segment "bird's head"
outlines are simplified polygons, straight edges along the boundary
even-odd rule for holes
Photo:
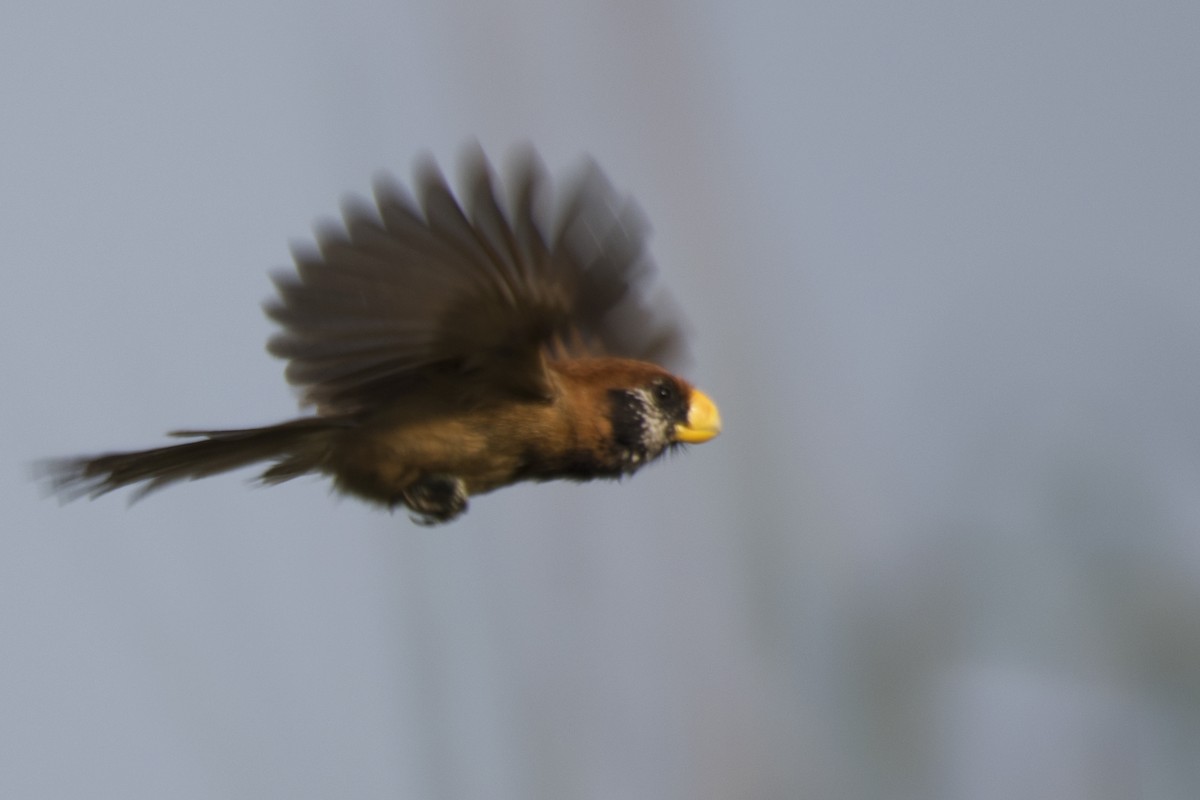
[[[596,436],[588,448],[596,457],[598,473],[614,475],[630,474],[674,446],[707,442],[721,432],[721,421],[717,407],[709,397],[686,381],[653,364],[622,359],[600,358],[566,362],[557,366],[576,390],[570,392],[586,410]]]

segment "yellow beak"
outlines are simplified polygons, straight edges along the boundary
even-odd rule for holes
[[[710,398],[697,389],[692,389],[686,423],[680,423],[675,426],[675,440],[685,443],[693,444],[706,442],[718,435],[721,429],[720,415],[717,408]]]

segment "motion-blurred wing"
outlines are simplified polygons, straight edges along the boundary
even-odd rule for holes
[[[476,371],[511,390],[546,393],[544,357],[577,353],[579,348],[662,363],[682,348],[682,331],[673,314],[651,308],[643,290],[653,270],[645,254],[646,223],[633,202],[617,195],[598,168],[590,163],[559,197],[551,199],[543,168],[530,151],[514,160],[508,204],[503,207],[495,192],[492,169],[477,147],[464,159],[462,199],[456,199],[439,170],[427,161],[417,169],[416,202],[395,182],[384,180],[375,185],[375,206],[353,202],[344,209],[344,227],[320,229],[316,247],[294,252],[296,272],[275,276],[279,297],[266,305],[266,312],[284,328],[269,343],[270,352],[289,360],[287,379],[303,389],[303,400],[330,414],[370,407],[428,370]],[[554,225],[545,224],[546,205],[557,207]]]

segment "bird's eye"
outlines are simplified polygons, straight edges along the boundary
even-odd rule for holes
[[[678,392],[674,384],[664,381],[656,382],[653,388],[654,394],[657,400],[665,404],[673,401],[678,398]]]

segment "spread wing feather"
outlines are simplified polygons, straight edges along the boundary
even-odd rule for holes
[[[345,413],[373,406],[404,385],[436,371],[475,371],[504,389],[546,394],[546,358],[575,353],[582,344],[603,353],[663,363],[682,350],[683,332],[673,305],[663,296],[649,297],[645,290],[653,271],[645,251],[647,225],[634,203],[619,195],[591,163],[560,193],[553,197],[543,167],[530,150],[514,158],[507,205],[498,196],[491,167],[477,146],[464,158],[462,192],[457,199],[437,167],[427,161],[418,166],[415,199],[393,180],[377,181],[373,205],[360,200],[344,206],[344,224],[321,226],[314,246],[294,248],[295,271],[273,277],[279,294],[264,309],[283,329],[268,343],[271,352],[288,360],[287,379],[302,389],[302,400],[326,413]]]

